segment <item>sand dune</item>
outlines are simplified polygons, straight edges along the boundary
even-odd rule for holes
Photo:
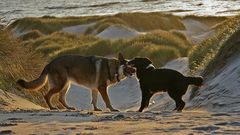
[[[0,110],[15,110],[19,109],[30,110],[35,110],[44,109],[44,108],[29,101],[21,97],[14,94],[12,94],[8,92],[2,92],[4,91],[0,89]]]
[[[182,31],[186,36],[190,38],[193,44],[198,44],[205,39],[210,37],[215,34],[215,32],[210,26],[205,24],[200,21],[192,19],[183,19],[182,22],[184,25],[186,29],[187,30]]]
[[[209,75],[208,76],[203,87],[199,89],[195,96],[191,101],[192,107],[202,107],[208,110],[209,111],[214,111],[227,112],[240,111],[240,104],[239,100],[240,94],[240,64],[240,55],[236,54],[226,60],[227,61],[226,65],[219,70]]]
[[[94,25],[96,23],[90,23],[86,24],[83,24],[71,26],[65,27],[60,31],[66,32],[80,34],[84,34],[84,33],[87,29],[89,27]]]
[[[111,26],[107,28],[103,31],[101,33],[97,34],[97,38],[98,37],[105,39],[121,39],[132,38],[138,36],[140,33],[135,30],[134,30],[130,28],[128,28],[124,26],[112,25],[114,26]]]

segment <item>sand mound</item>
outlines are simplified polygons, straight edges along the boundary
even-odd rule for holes
[[[29,101],[25,99],[14,94],[8,92],[4,92],[4,91],[0,89],[0,110],[13,110],[20,109],[27,110],[31,109],[35,110],[40,109],[44,109],[44,108]]]
[[[191,19],[183,19],[182,21],[186,29],[185,31],[182,31],[185,35],[191,39],[194,44],[198,44],[205,39],[210,37],[211,36],[215,34],[215,31],[209,26],[197,20]]]
[[[138,36],[140,33],[135,30],[128,28],[124,26],[113,25],[115,26],[111,26],[107,28],[103,31],[101,33],[97,34],[97,38],[98,37],[105,39],[115,39],[130,38]]]
[[[95,24],[96,23],[90,23],[88,24],[75,25],[73,26],[65,27],[60,31],[66,32],[80,34],[84,34],[84,33],[87,29],[89,27]]]
[[[219,70],[219,69],[214,73],[208,75],[204,83],[204,86],[199,89],[192,100],[190,106],[197,108],[198,107],[203,107],[207,109],[209,111],[230,112],[235,111],[240,111],[240,104],[239,100],[240,94],[240,55],[236,54],[226,60],[227,64]]]

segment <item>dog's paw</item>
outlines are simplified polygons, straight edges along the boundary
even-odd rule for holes
[[[58,109],[57,107],[51,107],[48,109],[55,111],[59,110]]]
[[[94,111],[102,111],[102,110],[98,108],[94,108]]]
[[[110,109],[111,112],[121,112],[119,110],[115,109]]]
[[[78,110],[74,107],[67,107],[67,109],[72,110]]]

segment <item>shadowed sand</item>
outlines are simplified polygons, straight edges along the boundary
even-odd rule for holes
[[[226,114],[222,113],[210,113],[202,111],[187,111],[182,113],[164,112],[147,112],[143,113],[133,112],[123,112],[119,113],[99,112],[77,111],[72,112],[36,111],[15,111],[11,112],[4,112],[0,113],[0,133],[35,134],[86,134],[90,135],[97,134],[145,134],[210,134],[235,134],[239,132],[240,121],[240,117],[239,113],[230,113]]]

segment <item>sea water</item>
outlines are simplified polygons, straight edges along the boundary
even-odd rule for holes
[[[170,12],[174,14],[181,15],[197,15],[204,16],[208,15],[221,16],[226,16],[235,15],[240,13],[240,0],[176,0],[116,0],[0,0],[0,18],[3,18],[3,20],[8,21],[14,20],[18,18],[33,16],[78,16],[101,15],[113,14],[125,12],[154,12],[165,11]]]

